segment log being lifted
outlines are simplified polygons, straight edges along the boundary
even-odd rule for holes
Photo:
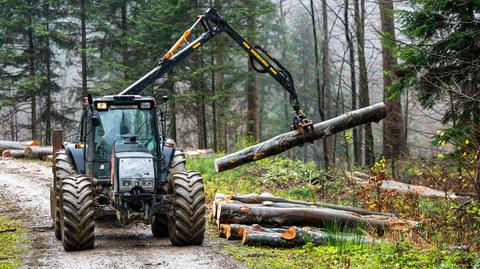
[[[220,203],[217,213],[217,224],[256,224],[282,226],[306,226],[321,227],[325,228],[332,227],[336,229],[365,228],[372,227],[380,234],[386,230],[410,228],[417,224],[413,222],[392,217],[373,215],[363,216],[352,212],[323,208],[282,208],[259,206],[251,206],[243,204],[229,203]]]
[[[370,122],[377,122],[386,117],[386,109],[384,103],[378,103],[373,105],[349,112],[345,114],[323,122],[318,123],[313,126],[314,130],[307,132],[304,136],[297,130],[282,134],[263,142],[228,155],[215,160],[214,164],[216,172],[221,172],[227,170],[274,155],[281,153],[291,148],[302,145],[306,142],[315,140],[330,136],[336,133]]]
[[[8,149],[10,150],[5,150],[2,152],[2,156],[5,157],[19,158],[23,158],[24,156],[24,150],[18,149]]]
[[[25,158],[40,159],[40,160],[49,155],[52,155],[53,153],[53,147],[49,146],[44,147],[34,146],[27,146],[25,149]]]

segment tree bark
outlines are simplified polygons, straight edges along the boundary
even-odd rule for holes
[[[343,131],[356,126],[370,122],[377,122],[384,118],[386,113],[384,103],[379,103],[374,105],[350,112],[324,122],[318,123],[313,126],[314,130],[306,133],[303,135],[297,130],[282,134],[266,141],[223,157],[216,159],[214,164],[217,172],[223,171],[237,167],[241,165],[255,161],[278,154],[296,146],[303,145],[305,142],[312,141]]]
[[[351,88],[351,104],[352,110],[357,109],[357,91],[356,78],[355,55],[355,51],[352,39],[349,22],[349,0],[345,0],[344,17],[345,34],[348,48],[349,52],[350,80]],[[361,166],[362,162],[361,139],[359,139],[359,130],[361,133],[361,128],[353,128],[352,131],[353,148],[354,154],[353,153],[354,161],[355,166]]]
[[[399,97],[392,99],[392,95],[389,91],[389,88],[393,85],[395,66],[397,65],[397,61],[389,44],[395,40],[395,33],[393,9],[394,7],[393,1],[389,0],[380,0],[379,5],[381,20],[381,29],[384,35],[386,35],[389,40],[383,40],[382,45],[383,75],[384,89],[383,98],[387,111],[387,115],[383,123],[383,156],[387,159],[397,159],[402,158],[408,154],[407,146],[404,131],[404,123],[402,115],[402,110],[401,101]]]
[[[259,94],[258,85],[259,87],[258,77],[255,71],[249,62],[247,62],[248,68],[246,87],[245,89],[247,94],[247,135],[251,136],[255,141],[259,141]],[[252,14],[248,14],[246,18],[248,27],[248,31],[247,38],[251,43],[255,43],[255,38],[257,27],[256,15]],[[247,6],[250,13],[255,12],[256,8],[256,4],[254,0],[247,0]]]
[[[297,246],[296,242],[288,240],[283,239],[281,233],[272,233],[264,232],[250,233],[245,231],[242,238],[242,245],[255,246],[267,246],[279,248],[291,248]]]
[[[365,21],[365,0],[354,0],[355,12],[355,19],[356,29],[357,43],[359,63],[360,79],[359,83],[360,85],[360,107],[366,107],[370,105],[368,82],[368,76],[366,64],[365,53],[365,39],[364,35]],[[373,132],[371,123],[367,123],[364,127],[365,131],[365,165],[369,166],[373,165],[375,161]]]

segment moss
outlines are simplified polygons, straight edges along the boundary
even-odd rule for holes
[[[20,266],[22,254],[26,253],[28,246],[28,241],[26,240],[27,230],[20,221],[16,220],[12,220],[0,215],[0,268],[16,268]]]

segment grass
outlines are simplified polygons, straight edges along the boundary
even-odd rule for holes
[[[424,244],[412,243],[411,234],[396,235],[388,241],[370,245],[362,245],[340,240],[330,240],[325,246],[317,246],[307,245],[301,248],[289,249],[280,249],[260,247],[247,247],[236,244],[225,246],[226,251],[236,259],[244,263],[250,268],[476,268],[480,269],[480,254],[474,251],[450,250],[442,237],[438,237],[439,233],[444,234],[445,230],[436,231],[438,227],[428,221],[419,232],[425,235],[436,244]],[[187,161],[188,169],[200,171],[204,179],[205,189],[208,199],[212,199],[217,192],[228,194],[233,192],[242,193],[257,193],[268,192],[275,195],[289,198],[314,201],[319,200],[347,205],[351,205],[351,192],[346,191],[345,181],[341,179],[341,173],[333,180],[326,180],[320,177],[320,172],[313,163],[305,163],[278,158],[270,158],[217,174],[214,170],[213,163],[215,157],[210,158],[191,158]],[[451,203],[440,200],[419,199],[417,205],[400,199],[393,204],[394,208],[399,210],[399,216],[411,217],[417,220],[434,219],[433,215],[443,220],[451,207]],[[448,234],[453,236],[454,232],[449,230]],[[451,223],[442,224],[450,227]]]
[[[7,218],[3,216],[0,216],[0,268],[16,268],[20,266],[21,262],[21,255],[25,253],[27,249],[28,245],[28,241],[26,240],[27,230],[20,221],[16,220],[12,220]]]
[[[480,257],[478,253],[472,253],[466,254],[460,251],[444,251],[436,249],[420,249],[403,242],[398,244],[386,243],[375,245],[365,245],[351,244],[347,246],[328,245],[315,247],[311,245],[307,245],[301,248],[291,249],[280,249],[259,247],[225,246],[226,251],[236,259],[244,263],[250,268],[480,268]]]

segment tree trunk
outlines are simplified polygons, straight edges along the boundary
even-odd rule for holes
[[[359,62],[360,80],[360,107],[366,107],[370,105],[368,83],[368,76],[366,64],[365,53],[364,25],[365,21],[365,4],[364,0],[354,0],[355,12],[356,35],[357,37],[357,46]],[[372,126],[369,122],[364,126],[365,132],[365,165],[370,166],[375,162],[374,145]]]
[[[51,142],[51,124],[52,116],[51,118],[52,112],[52,91],[51,93],[52,87],[51,60],[50,35],[49,30],[50,32],[49,17],[49,2],[45,0],[43,4],[43,8],[45,23],[45,30],[48,34],[44,37],[45,39],[45,56],[46,80],[45,84],[46,92],[46,106],[44,116],[45,114],[45,144],[50,146]]]
[[[39,159],[43,159],[45,156],[54,154],[53,153],[53,147],[49,147],[31,146],[27,146],[24,152],[25,158],[28,158],[33,159],[31,158]]]
[[[324,95],[323,96],[322,86],[320,82],[319,65],[318,45],[317,38],[316,26],[315,11],[313,0],[310,0],[310,12],[312,24],[313,37],[314,41],[315,68],[315,74],[317,90],[317,103],[321,120],[324,121],[326,120],[326,117],[323,105]],[[324,162],[325,168],[329,169],[330,163],[330,155],[327,143],[323,142],[323,148]]]
[[[128,0],[124,0],[122,1],[121,10],[121,17],[122,37],[122,41],[124,42],[127,40],[128,36],[128,27],[127,14],[128,10],[127,4]],[[122,59],[123,63],[122,63],[125,69],[124,74],[124,80],[127,81],[128,79],[128,72],[127,67],[129,63],[128,52],[128,48],[127,44],[124,44],[124,48],[122,50]]]
[[[170,138],[174,140],[175,141],[177,141],[177,135],[176,114],[176,103],[175,92],[175,88],[174,75],[172,70],[170,73],[169,71],[168,77],[166,82],[166,86],[168,90],[170,96],[169,107],[170,108],[169,113],[169,128],[170,132],[169,133]]]
[[[211,73],[211,91],[212,101],[211,105],[212,109],[212,135],[213,149],[216,153],[218,149],[218,148],[217,133],[218,135],[217,126],[217,117],[216,119],[217,111],[216,101],[215,76],[215,72],[214,68],[212,68]],[[211,47],[210,56],[211,57],[210,62],[211,66],[214,67],[215,65],[215,56],[213,50],[214,46]]]
[[[27,146],[34,145],[39,145],[39,142],[35,140],[31,141],[23,142],[12,141],[0,140],[0,152],[5,151],[3,150],[15,149],[24,150]]]
[[[87,95],[87,64],[86,43],[86,14],[85,7],[86,3],[84,2],[87,0],[81,0],[80,3],[80,8],[81,30],[81,66],[82,88],[82,97],[86,97]]]
[[[313,141],[348,129],[369,122],[377,122],[385,117],[385,106],[382,102],[374,105],[360,109],[320,123],[313,125],[314,130],[307,132],[303,135],[297,130],[279,135],[269,140],[231,154],[215,160],[215,170],[219,172],[234,168],[244,164],[252,162],[281,153],[289,149],[303,144],[309,141]]]
[[[10,149],[2,151],[2,157],[22,158],[24,157],[24,150],[18,149]]]
[[[326,119],[330,119],[332,115],[330,87],[329,48],[329,34],[328,21],[327,4],[327,0],[322,0],[322,34],[323,38],[322,51],[322,97],[323,95],[322,101],[325,115]],[[326,137],[323,141],[325,153],[323,154],[328,155],[329,165],[335,167],[335,160],[334,155],[335,145],[333,141],[333,137]]]
[[[345,32],[347,44],[349,52],[350,79],[351,89],[351,104],[352,110],[357,110],[357,93],[356,76],[355,57],[354,53],[355,53],[354,47],[352,39],[352,34],[349,28],[350,27],[349,22],[349,0],[345,0],[344,19]],[[352,131],[353,148],[354,152],[353,156],[354,158],[354,164],[358,167],[362,165],[361,137],[359,140],[359,132],[361,132],[361,128],[353,128]]]
[[[256,224],[280,226],[293,226],[334,227],[340,230],[355,228],[373,228],[378,232],[382,232],[391,228],[408,228],[412,223],[397,218],[384,216],[372,215],[364,216],[350,212],[324,208],[281,208],[258,206],[253,206],[244,204],[228,203],[222,203],[217,214],[217,223],[226,224]]]
[[[393,9],[394,7],[393,1],[389,0],[380,0],[379,5],[381,20],[381,29],[383,34],[387,36],[388,40],[383,40],[382,45],[383,73],[384,90],[383,95],[383,100],[386,106],[387,112],[387,116],[383,122],[383,156],[387,159],[398,159],[407,155],[407,148],[404,131],[404,123],[402,113],[401,100],[397,97],[392,101],[392,95],[389,91],[394,79],[394,70],[398,60],[394,57],[392,49],[389,44],[395,40],[395,33]]]
[[[287,60],[287,49],[286,51],[287,37],[286,32],[287,30],[285,22],[285,18],[284,9],[283,3],[287,0],[279,0],[279,8],[281,28],[281,39],[283,46],[281,46],[281,56],[282,62],[288,61]],[[283,91],[283,97],[284,107],[283,105],[285,125],[287,131],[290,127],[290,123],[291,119],[290,115],[289,98],[287,91]],[[288,151],[287,156],[290,157],[289,153]]]
[[[250,64],[250,62],[247,62],[248,68],[247,78],[246,82],[247,104],[247,135],[251,136],[255,141],[259,141],[259,95],[258,88],[259,84],[258,79],[256,72]],[[248,29],[247,38],[253,45],[256,39],[257,26],[256,15],[252,13],[254,13],[256,9],[256,4],[254,0],[248,0],[246,4],[249,10],[249,13],[246,17],[247,25]]]
[[[33,27],[33,12],[34,6],[33,1],[29,0],[28,3],[30,10],[29,19],[29,23],[27,32],[28,36],[28,43],[29,65],[29,71],[31,78],[35,77],[35,54],[34,56],[35,50],[34,44]],[[33,140],[37,139],[37,125],[36,102],[37,104],[36,97],[36,90],[34,87],[31,91],[31,117],[30,121],[31,129],[31,139]]]
[[[231,200],[240,202],[248,204],[252,204],[261,203],[265,206],[276,207],[282,207],[284,208],[301,206],[306,207],[320,207],[351,212],[362,215],[380,215],[392,217],[396,217],[394,214],[390,213],[377,212],[354,207],[337,205],[325,203],[317,202],[309,202],[298,200],[293,200],[280,197],[273,196],[269,196],[253,194],[247,194],[245,195],[235,195],[225,196],[225,200]]]

